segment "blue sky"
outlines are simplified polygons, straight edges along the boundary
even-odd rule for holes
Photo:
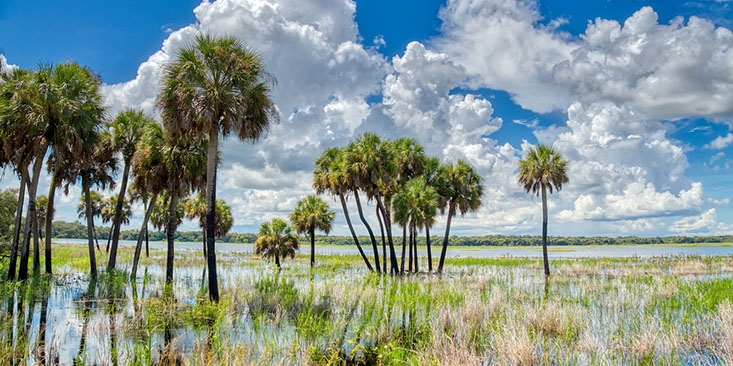
[[[259,220],[281,215],[307,187],[303,182],[311,167],[291,168],[274,156],[284,151],[295,154],[291,161],[309,161],[332,142],[352,139],[355,131],[372,130],[382,133],[452,125],[451,112],[470,103],[482,121],[463,145],[484,149],[477,153],[456,147],[456,135],[439,142],[427,135],[423,138],[428,150],[460,158],[475,158],[474,164],[485,165],[487,185],[512,172],[498,168],[512,165],[524,150],[524,145],[540,141],[567,146],[568,155],[587,160],[577,170],[597,169],[598,181],[572,187],[553,209],[561,227],[571,234],[648,235],[724,233],[733,223],[733,210],[726,200],[733,192],[729,187],[731,143],[710,147],[710,143],[728,135],[732,113],[700,102],[697,94],[684,95],[684,86],[671,95],[656,95],[642,103],[648,91],[626,98],[604,89],[607,85],[586,85],[589,81],[559,76],[558,69],[564,57],[583,62],[572,51],[574,47],[591,54],[627,52],[631,44],[591,44],[583,35],[596,18],[618,22],[623,30],[625,20],[650,14],[641,10],[648,6],[657,18],[653,33],[661,40],[681,39],[666,27],[677,17],[684,17],[679,27],[697,38],[731,26],[733,14],[727,1],[557,1],[521,2],[488,0],[479,5],[429,0],[388,1],[384,0],[356,1],[356,6],[345,0],[324,0],[322,4],[294,5],[285,1],[244,0],[210,4],[178,1],[91,1],[51,2],[5,1],[0,4],[0,52],[10,64],[32,69],[38,62],[78,61],[99,73],[108,88],[111,111],[137,106],[156,114],[149,103],[156,75],[147,75],[141,65],[157,63],[156,53],[169,58],[171,52],[162,43],[178,44],[198,27],[239,35],[258,48],[272,65],[280,84],[275,98],[282,110],[295,111],[272,134],[273,139],[288,128],[313,132],[306,146],[295,153],[268,141],[255,147],[224,147],[234,157],[224,163],[223,196],[231,195],[247,217],[236,222],[236,231],[252,231]],[[320,59],[325,75],[347,75],[346,69],[359,74],[351,84],[290,76],[283,48],[304,33],[292,34],[293,25],[310,25],[315,35],[334,47],[323,52],[337,62]],[[456,233],[533,233],[538,215],[529,213],[536,201],[522,197],[524,210],[507,215],[528,226],[494,223],[503,210],[515,209],[510,201],[523,195],[507,183],[485,198],[487,211],[468,218]],[[490,33],[495,19],[510,19],[515,28],[498,28],[528,46],[515,46],[515,55],[496,57],[481,52],[502,50],[491,45],[500,33]],[[645,74],[619,77],[632,88],[647,75],[670,75],[666,63],[655,64],[648,57],[639,60]],[[640,138],[644,143],[629,151],[615,145],[606,160],[585,155],[592,148],[601,151],[611,136],[619,141]],[[446,109],[419,104],[421,99],[404,94],[412,86],[436,87],[441,90],[429,99],[446,103]],[[545,71],[517,68],[515,75],[494,65],[518,55],[531,59]],[[354,65],[340,64],[338,46],[352,42],[361,48]],[[267,174],[292,174],[292,193],[272,192],[280,182],[269,182]],[[622,127],[626,121],[604,121],[591,118],[594,113],[604,118],[610,114],[640,119],[639,124]],[[651,202],[664,201],[657,209],[634,207],[634,194],[642,195]],[[321,90],[309,99],[292,91],[300,85],[312,86],[315,81]],[[687,104],[668,113],[655,102],[667,97]],[[706,63],[701,76],[716,80],[712,72],[731,65]],[[713,28],[694,31],[690,16],[704,18]],[[567,123],[573,104],[590,119]],[[486,23],[487,37],[474,39],[469,27]],[[606,184],[601,167],[610,167],[608,180],[637,179],[636,183]],[[609,64],[600,68],[610,79],[625,71]],[[589,131],[602,127],[607,139],[581,133],[585,125]],[[283,202],[277,206],[241,201],[243,196],[252,201],[267,199]],[[434,119],[428,127],[414,117],[416,110]],[[317,139],[319,129],[332,131],[337,136],[331,140]],[[410,79],[408,69],[429,70],[431,74]],[[244,181],[260,180],[273,186],[271,190]],[[720,50],[729,41],[717,39],[711,49]],[[589,97],[578,90],[602,90],[598,96]],[[484,71],[472,52],[488,60]],[[425,80],[445,72],[445,79],[431,83]],[[545,50],[532,53],[531,44],[544,46],[551,39]],[[687,75],[671,75],[668,80],[692,80]],[[480,114],[476,108],[488,105],[492,113]],[[618,207],[608,213],[602,206],[616,202]],[[270,7],[270,13],[252,10],[264,4]],[[251,149],[259,158],[238,156]],[[328,7],[324,14],[312,14],[317,7]],[[664,164],[671,164],[669,177],[664,178]],[[506,156],[500,147],[505,145],[514,149]],[[435,63],[434,55],[445,55],[446,60]],[[694,183],[701,183],[703,193],[697,193]],[[587,150],[570,145],[588,143]],[[348,119],[357,117],[359,128]],[[636,157],[648,153],[648,161]],[[648,43],[658,42],[649,34]]]

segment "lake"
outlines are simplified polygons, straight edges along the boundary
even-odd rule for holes
[[[726,256],[733,255],[733,246],[726,244],[720,245],[701,245],[693,246],[671,245],[629,245],[619,246],[615,245],[601,246],[549,246],[549,256],[553,258],[595,258],[681,256]],[[489,258],[512,257],[542,257],[541,247],[483,247],[449,246],[446,256],[450,258]],[[316,246],[316,253],[327,255],[359,255],[358,249],[354,246]],[[216,243],[217,251],[226,252],[249,253],[254,252],[254,246],[249,244]],[[193,250],[202,250],[202,243],[188,242],[176,242],[176,249]],[[86,245],[86,239],[55,239],[54,241],[60,243]],[[167,248],[167,243],[163,241],[150,241],[150,248],[163,249]],[[440,243],[432,246],[433,257],[440,257]],[[122,240],[119,245],[133,248],[137,242],[133,241]],[[299,254],[310,254],[310,246],[304,245],[299,249]],[[421,247],[418,251],[421,256],[427,257],[427,248]],[[371,244],[362,247],[367,255],[372,253]],[[100,241],[100,245],[106,245],[106,241]]]

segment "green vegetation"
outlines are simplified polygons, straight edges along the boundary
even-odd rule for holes
[[[164,271],[166,251],[154,250],[140,262],[147,273],[132,283],[123,272],[101,272],[95,282],[77,274],[86,271],[89,264],[84,247],[54,246],[55,277],[36,276],[25,282],[0,282],[0,364],[35,364],[44,358],[65,363],[99,364],[114,360],[117,364],[360,365],[478,365],[487,363],[491,365],[590,364],[726,364],[733,361],[730,342],[733,331],[733,257],[551,260],[553,277],[546,279],[542,273],[542,260],[515,258],[483,259],[446,259],[443,276],[430,275],[401,277],[381,276],[367,272],[359,256],[317,256],[316,266],[311,269],[308,256],[298,256],[279,270],[250,254],[220,254],[222,285],[220,302],[210,302],[200,279],[205,260],[196,252],[175,253],[180,275],[167,288]],[[132,249],[120,248],[119,263],[123,266],[132,259]],[[71,355],[60,354],[53,345],[62,340],[72,347]],[[65,318],[49,316],[60,307],[75,309]],[[99,261],[107,260],[103,251]]]

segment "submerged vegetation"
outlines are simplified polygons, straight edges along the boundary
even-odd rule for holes
[[[191,365],[234,364],[429,365],[504,364],[523,365],[558,364],[728,364],[733,361],[733,257],[716,257],[597,259],[550,261],[554,275],[547,279],[543,276],[541,259],[446,259],[444,274],[403,277],[380,276],[367,272],[358,256],[318,256],[315,268],[311,270],[308,256],[297,256],[294,262],[284,262],[282,271],[250,254],[219,254],[222,288],[220,303],[209,302],[201,273],[205,259],[196,251],[177,251],[177,276],[167,291],[165,284],[165,251],[152,250],[150,258],[141,259],[142,276],[132,282],[121,272],[101,272],[96,281],[77,274],[89,268],[82,246],[56,246],[53,260],[57,275],[32,277],[28,282],[0,282],[0,364],[52,362],[90,364],[176,364]],[[120,266],[130,262],[131,250],[120,247]]]

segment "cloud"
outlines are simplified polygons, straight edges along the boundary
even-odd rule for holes
[[[573,50],[569,59],[553,66],[553,77],[561,85],[567,86],[582,102],[609,101],[631,107],[651,118],[668,119],[678,119],[692,116],[717,117],[733,115],[733,35],[727,28],[717,27],[710,21],[693,16],[685,23],[682,17],[673,18],[669,24],[658,24],[658,14],[650,7],[643,7],[624,22],[623,26],[617,21],[598,18],[589,24],[577,48]]]
[[[729,133],[725,136],[720,136],[715,139],[708,144],[707,143],[703,148],[710,149],[720,150],[725,148],[732,143],[733,143],[733,133]]]
[[[535,1],[496,0],[492,1],[449,0],[440,13],[443,24],[441,28],[442,34],[432,42],[437,50],[447,54],[470,75],[469,86],[503,90],[510,93],[515,101],[524,108],[542,113],[566,107],[571,101],[566,89],[553,81],[553,65],[568,59],[575,45],[564,34],[556,32],[553,27],[545,27],[538,23],[541,18]],[[553,23],[558,26],[562,21],[558,20]]]
[[[12,70],[17,68],[17,66],[16,65],[8,64],[8,63],[4,55],[2,54],[0,54],[0,72],[3,72]]]
[[[680,233],[703,232],[707,232],[712,228],[717,226],[717,216],[715,208],[712,208],[700,215],[685,217],[675,222],[669,229],[670,231]]]

